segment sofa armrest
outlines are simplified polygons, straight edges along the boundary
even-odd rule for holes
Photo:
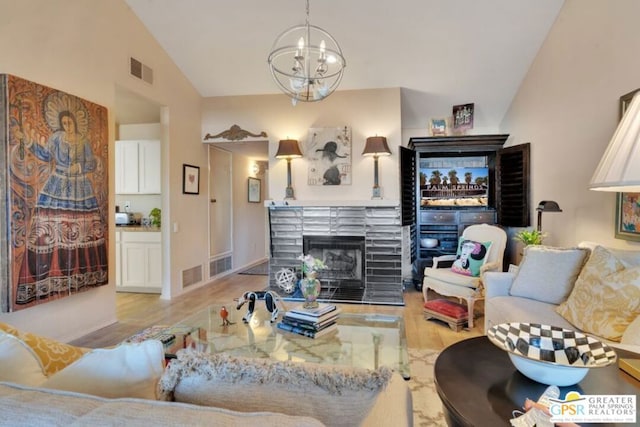
[[[403,426],[411,426],[413,423],[413,408],[412,395],[407,381],[402,378],[398,373],[394,373],[390,381],[385,390],[380,393],[369,413],[362,423],[361,427],[388,425]]]
[[[485,289],[485,297],[487,299],[498,296],[508,296],[512,284],[515,277],[515,273],[501,272],[489,271],[484,274],[483,278],[483,282]]]

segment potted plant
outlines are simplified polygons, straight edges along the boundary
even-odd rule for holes
[[[158,208],[153,208],[150,212],[149,216],[151,223],[151,225],[158,227],[162,226],[161,225],[161,210]]]
[[[521,230],[514,235],[513,239],[517,241],[522,242],[525,246],[534,245],[541,245],[543,241],[547,234],[537,230]]]

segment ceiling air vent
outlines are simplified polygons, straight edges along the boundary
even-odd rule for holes
[[[148,66],[144,64],[138,60],[130,56],[130,74],[135,77],[144,81],[150,84],[153,84],[153,70]]]

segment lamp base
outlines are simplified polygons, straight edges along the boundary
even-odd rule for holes
[[[292,187],[286,187],[285,194],[285,200],[288,199],[290,199],[295,200],[294,193],[294,191]]]
[[[372,199],[382,199],[380,187],[374,187],[372,191]]]

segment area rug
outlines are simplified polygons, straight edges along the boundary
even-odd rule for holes
[[[265,275],[265,276],[269,274],[269,267],[268,260],[264,262],[256,265],[238,273],[238,274],[247,275]]]
[[[414,426],[429,427],[433,426],[442,427],[446,427],[446,423],[441,402],[435,389],[434,378],[434,365],[439,352],[435,350],[425,349],[418,349],[408,348],[410,363],[411,379],[407,382],[412,392]]]

